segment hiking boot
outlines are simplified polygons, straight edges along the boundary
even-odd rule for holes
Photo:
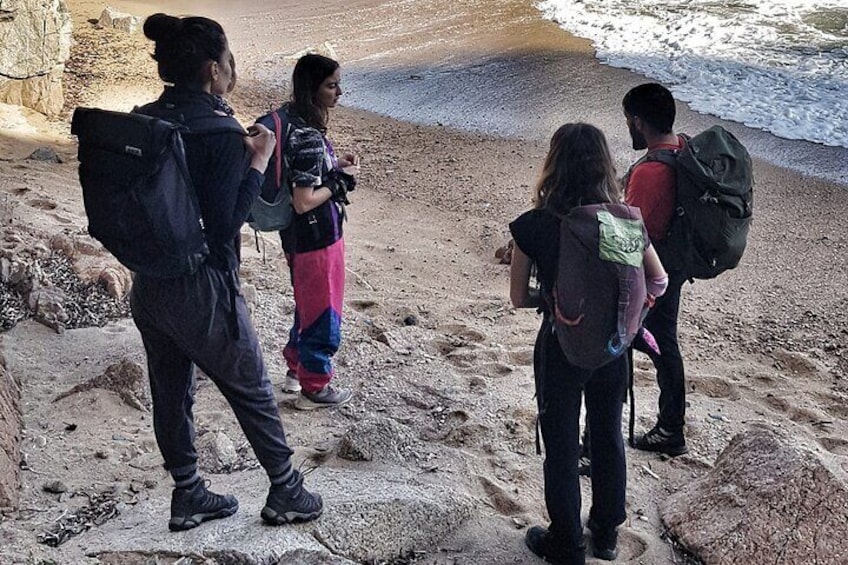
[[[539,526],[533,526],[526,531],[525,538],[525,544],[533,553],[545,561],[557,565],[585,565],[585,549],[582,545],[575,548],[565,549],[553,539],[553,537],[546,528]]]
[[[617,528],[601,528],[590,518],[587,525],[592,534],[593,555],[597,558],[609,561],[614,561],[617,557],[618,553],[616,548],[618,535]]]
[[[317,518],[321,515],[323,508],[323,503],[320,495],[311,493],[302,486],[303,476],[296,470],[289,482],[279,485],[271,485],[265,505],[261,511],[261,518],[267,523],[274,525],[279,525],[312,520]]]
[[[636,439],[633,444],[634,448],[645,451],[662,453],[672,457],[681,455],[687,453],[688,449],[682,432],[676,433],[667,431],[658,425],[657,425],[649,431]]]
[[[348,389],[336,388],[329,384],[322,389],[316,392],[310,392],[302,391],[300,396],[295,403],[296,408],[302,410],[311,410],[321,408],[335,407],[346,403],[352,398],[352,392]]]
[[[220,495],[208,490],[205,481],[199,480],[189,488],[175,488],[172,493],[171,508],[171,517],[169,523],[169,530],[174,531],[187,530],[196,527],[205,521],[227,517],[235,513],[238,509],[238,501],[233,495]]]
[[[301,392],[301,386],[296,374],[294,371],[288,371],[285,377],[284,383],[281,390],[285,393],[292,393],[290,394]]]

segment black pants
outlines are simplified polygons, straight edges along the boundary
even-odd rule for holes
[[[192,410],[194,399],[194,364],[200,367],[218,387],[231,406],[260,463],[272,478],[289,469],[292,451],[287,444],[277,405],[262,357],[260,347],[235,272],[220,270],[204,265],[194,275],[166,280],[136,276],[132,289],[131,305],[134,321],[141,334],[147,355],[149,376],[153,400],[153,421],[155,435],[167,469],[174,475],[188,474],[196,469],[197,455],[194,445],[195,433]]]
[[[676,434],[682,432],[685,422],[685,391],[684,366],[678,343],[678,319],[681,291],[685,278],[678,275],[670,275],[669,285],[664,295],[658,298],[655,305],[649,312],[643,324],[653,335],[660,350],[660,356],[654,360],[657,372],[657,380],[660,391],[658,424],[665,430]]]
[[[592,504],[589,517],[602,529],[613,529],[625,520],[626,465],[621,420],[628,371],[627,359],[625,355],[594,371],[577,368],[568,363],[553,332],[551,323],[546,319],[543,323],[536,341],[534,364],[540,423],[545,449],[544,473],[546,506],[551,520],[549,530],[565,550],[582,546],[581,495],[578,472],[580,414],[581,400],[585,394],[588,424],[591,433],[592,485]]]

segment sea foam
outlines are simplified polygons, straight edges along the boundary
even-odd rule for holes
[[[536,5],[542,13],[569,32],[593,41],[598,59],[609,65],[633,70],[665,84],[694,110],[762,129],[787,139],[802,139],[833,146],[848,147],[848,0],[755,0],[728,2],[709,0],[543,0]]]

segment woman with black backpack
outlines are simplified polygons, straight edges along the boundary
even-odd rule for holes
[[[218,22],[202,17],[179,18],[157,13],[145,20],[144,34],[155,42],[154,55],[161,79],[168,84],[158,100],[136,110],[140,113],[183,124],[186,163],[204,223],[208,257],[196,269],[181,276],[162,278],[137,273],[132,286],[131,309],[146,350],[153,403],[153,426],[165,466],[174,480],[169,529],[188,530],[207,520],[226,517],[238,511],[238,503],[234,496],[211,493],[198,473],[193,416],[196,365],[206,373],[227,399],[271,484],[261,516],[267,523],[278,524],[317,518],[323,510],[321,497],[303,488],[301,474],[294,468],[276,403],[244,297],[240,294],[239,269],[240,230],[263,181],[263,175],[275,144],[274,136],[267,128],[252,125],[249,136],[226,111],[221,111],[220,97],[228,92],[234,77],[233,61],[225,34]],[[221,124],[192,133],[191,125],[200,122]]]
[[[621,430],[621,416],[628,375],[627,354],[620,354],[595,369],[581,368],[567,359],[554,328],[563,315],[555,297],[560,261],[561,224],[570,213],[592,205],[622,203],[613,162],[603,133],[590,124],[572,123],[560,127],[553,135],[540,179],[535,190],[535,207],[509,224],[515,243],[512,256],[510,296],[516,308],[539,308],[544,315],[534,349],[534,372],[541,433],[545,449],[544,474],[546,505],[550,519],[549,527],[533,526],[526,532],[525,541],[531,551],[549,562],[564,565],[581,565],[586,561],[581,518],[581,493],[578,473],[580,408],[584,395],[591,440],[591,462],[592,501],[588,523],[596,557],[613,561],[617,555],[617,528],[625,519],[625,496],[626,474],[624,445]],[[635,233],[615,230],[602,240],[606,251],[634,255],[639,267],[643,264],[648,296],[656,297],[664,292],[667,276],[647,238],[643,225],[639,222],[625,225]],[[587,322],[582,314],[565,320],[566,325],[576,327]],[[531,275],[534,265],[541,290],[530,288]],[[615,312],[619,307],[617,296],[607,307],[596,309]],[[596,223],[596,232],[605,230]]]

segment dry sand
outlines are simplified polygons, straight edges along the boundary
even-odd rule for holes
[[[471,494],[480,502],[474,519],[441,547],[422,548],[418,563],[536,563],[522,543],[524,525],[545,522],[540,457],[535,455],[531,352],[539,320],[533,312],[512,310],[508,302],[508,267],[498,264],[493,251],[508,239],[507,223],[527,208],[545,150],[547,133],[565,120],[589,120],[606,130],[621,168],[634,158],[619,110],[620,96],[643,78],[595,63],[588,45],[535,18],[529,3],[515,0],[386,2],[363,0],[355,2],[187,2],[172,10],[218,15],[230,34],[243,79],[232,102],[245,123],[276,101],[291,67],[287,56],[328,41],[354,84],[348,98],[386,112],[435,124],[441,114],[416,116],[395,101],[400,94],[424,90],[419,106],[459,104],[452,114],[500,130],[511,112],[522,112],[514,137],[465,132],[436,125],[416,125],[344,106],[333,112],[330,134],[337,146],[363,155],[363,169],[347,224],[348,277],[343,346],[339,356],[339,382],[356,390],[351,405],[335,411],[307,415],[290,409],[290,398],[280,394],[281,414],[299,463],[343,469],[352,464],[331,455],[339,436],[354,422],[380,413],[411,427],[421,445],[409,464]],[[742,265],[716,280],[684,287],[680,339],[687,366],[689,455],[670,460],[628,449],[628,519],[623,528],[620,563],[681,563],[664,536],[658,510],[665,496],[707,471],[733,435],[755,421],[790,429],[848,468],[848,352],[848,301],[846,255],[847,189],[756,160],[756,223]],[[26,466],[21,511],[3,516],[0,531],[6,562],[80,562],[81,558],[37,543],[37,536],[84,497],[42,493],[44,483],[61,479],[72,494],[110,489],[136,498],[168,497],[169,481],[160,466],[148,414],[125,405],[116,394],[98,388],[51,403],[56,395],[102,373],[107,366],[125,357],[143,363],[143,351],[131,321],[58,334],[29,320],[0,336],[9,369],[23,384]],[[60,232],[83,238],[85,223],[67,123],[51,122],[5,106],[0,109],[0,202],[14,219],[4,230],[4,249],[36,244]],[[103,5],[89,0],[71,0],[78,42],[70,68],[68,110],[77,104],[126,109],[151,98],[160,89],[142,40],[92,28]],[[245,229],[243,279],[257,289],[255,318],[275,385],[283,380],[282,346],[291,316],[291,291],[277,242],[265,236],[263,253],[255,252],[252,234]],[[196,416],[201,434],[223,430],[239,445],[239,466],[256,465],[223,401],[208,381],[201,380]],[[637,360],[637,431],[652,426],[658,392],[647,360]],[[22,159],[40,145],[53,145],[66,160],[60,165]],[[716,120],[681,109],[680,129],[695,130]],[[153,11],[143,3],[117,2],[117,6],[141,15]],[[760,134],[728,124],[764,152]],[[490,79],[507,86],[502,102],[487,89]],[[536,90],[532,73],[549,73]],[[418,325],[403,324],[412,315]]]

